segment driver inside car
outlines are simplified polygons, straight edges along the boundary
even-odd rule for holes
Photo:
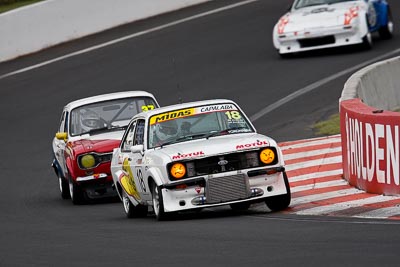
[[[89,132],[90,130],[97,129],[103,127],[101,121],[100,117],[96,112],[89,110],[85,112],[84,112],[81,117],[81,124],[82,132]]]

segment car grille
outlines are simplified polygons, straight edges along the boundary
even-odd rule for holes
[[[318,46],[324,45],[331,44],[335,43],[335,37],[332,35],[328,36],[312,38],[300,39],[297,41],[300,43],[300,47],[304,48]]]
[[[238,170],[252,167],[256,167],[259,165],[258,158],[258,152],[249,152],[247,153],[241,153],[229,154],[221,156],[214,156],[196,160],[194,162],[195,168],[197,175],[212,174],[223,172]]]
[[[212,178],[208,179],[206,186],[206,195],[207,203],[211,204],[216,203],[226,202],[236,200],[245,199],[250,196],[250,190],[249,185],[247,180],[243,174],[239,174],[237,175],[220,177]]]
[[[260,154],[260,150],[265,148],[250,151],[238,152],[227,154],[223,154],[215,156],[200,158],[191,159],[180,161],[181,163],[185,164],[186,169],[186,173],[184,178],[189,178],[197,176],[209,175],[227,172],[242,170],[251,168],[255,168],[263,166],[269,166],[277,164],[279,161],[279,156],[277,151],[275,147],[267,147],[272,150],[273,150],[276,156],[274,161],[268,164],[262,163],[259,156]],[[176,161],[171,161],[167,166],[169,177],[171,181],[178,180],[172,176],[170,170],[172,165],[176,163]]]

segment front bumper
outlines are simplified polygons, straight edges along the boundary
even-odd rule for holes
[[[100,174],[95,174],[87,176],[79,177],[76,178],[76,181],[82,189],[86,192],[88,197],[92,199],[108,197],[113,197],[118,196],[117,192],[114,187],[113,181],[111,176],[105,173],[98,173]]]
[[[330,48],[351,45],[361,44],[363,40],[364,34],[361,33],[358,26],[354,25],[347,26],[338,26],[327,28],[306,29],[298,32],[290,32],[276,36],[277,48],[280,54],[294,53],[319,49]]]
[[[183,181],[179,183],[168,184],[161,187],[165,212],[181,211],[186,210],[213,207],[243,202],[259,202],[264,200],[269,197],[286,194],[287,190],[284,178],[284,167],[243,171],[236,171],[218,174],[209,175],[188,180],[188,182]]]

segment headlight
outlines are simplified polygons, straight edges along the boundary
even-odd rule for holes
[[[176,163],[171,166],[170,173],[174,179],[180,179],[184,177],[186,173],[186,168],[184,164],[180,163]]]
[[[96,163],[95,157],[93,155],[90,154],[82,156],[80,160],[81,166],[87,169],[90,168],[94,167]]]
[[[275,151],[270,148],[266,148],[262,150],[261,151],[259,157],[262,163],[266,164],[270,164],[274,162],[276,157]]]

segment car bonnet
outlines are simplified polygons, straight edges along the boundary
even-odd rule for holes
[[[161,153],[170,158],[171,161],[175,161],[187,159],[191,159],[211,156],[213,155],[224,154],[232,152],[237,152],[255,149],[262,147],[272,146],[276,146],[276,142],[272,139],[263,135],[255,133],[248,134],[240,134],[211,137],[208,139],[203,138],[170,145],[161,148],[157,148],[153,153]]]
[[[345,16],[346,12],[349,12],[350,8],[354,8],[361,7],[359,2],[344,2],[339,4],[331,5],[326,5],[314,6],[307,8],[303,8],[292,12],[287,14],[288,22],[285,28],[285,32],[299,31],[307,29],[344,25],[345,21]]]

